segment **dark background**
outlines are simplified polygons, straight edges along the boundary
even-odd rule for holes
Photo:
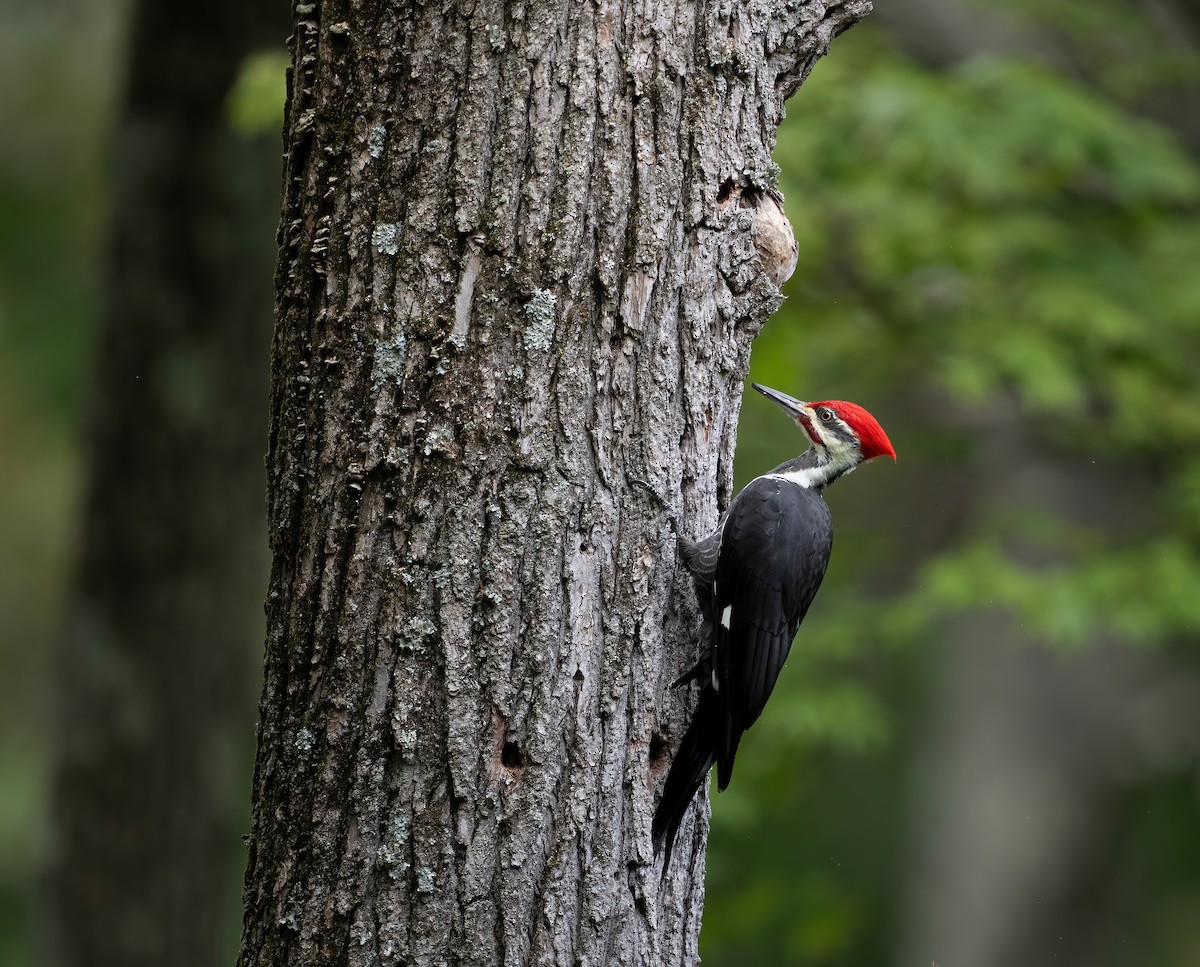
[[[706,964],[1193,967],[1200,964],[1200,411],[1200,58],[1200,9],[1185,0],[1012,3],[882,0],[871,20],[839,39],[791,104],[775,157],[801,252],[785,305],[755,346],[752,378],[808,399],[847,398],[868,406],[889,432],[900,462],[869,465],[831,491],[837,538],[830,576],[799,637],[776,697],[744,745],[736,784],[715,800],[702,950]],[[129,73],[132,11],[118,3],[0,3],[0,748],[0,966],[41,962],[47,871],[64,860],[54,774],[72,730],[62,699],[74,652],[62,646],[96,529],[88,486],[101,462],[97,347],[114,320],[114,235],[128,209],[115,190],[129,174],[128,144],[115,139]],[[230,686],[216,726],[236,738],[204,769],[226,814],[227,962],[234,956],[262,615],[240,604],[226,616],[244,650],[238,662],[214,654],[208,671]],[[273,212],[285,58],[281,44],[246,56],[218,113],[246,191]],[[753,393],[744,406],[737,469],[740,483],[800,450],[800,434]],[[265,446],[267,357],[240,360],[261,381],[240,418],[259,438],[246,479],[255,500]],[[248,235],[267,269],[259,274],[268,303],[274,226],[268,213]],[[267,558],[262,550],[237,573],[245,601],[262,600]],[[204,522],[262,547],[260,535],[233,512]],[[266,344],[270,313],[246,314],[247,347]],[[196,376],[186,365],[170,379],[176,389]]]

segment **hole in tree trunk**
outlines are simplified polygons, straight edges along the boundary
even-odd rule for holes
[[[649,753],[650,765],[652,770],[656,769],[662,764],[666,757],[668,752],[668,746],[663,736],[657,732],[653,732],[651,736]]]
[[[501,755],[501,762],[504,767],[510,769],[518,769],[523,768],[525,764],[523,753],[518,743],[509,739],[504,744]]]
[[[489,765],[489,773],[493,782],[508,782],[519,778],[525,764],[525,755],[518,741],[509,737],[506,720],[498,709],[493,709],[492,721],[493,737],[492,755]]]

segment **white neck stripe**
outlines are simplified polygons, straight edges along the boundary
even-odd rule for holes
[[[773,472],[763,476],[767,478],[782,480],[805,489],[822,488],[833,480],[854,470],[861,461],[856,451],[844,451],[831,457],[827,455],[824,461],[813,466],[782,472]]]
[[[806,489],[810,489],[815,486],[820,486],[823,482],[825,467],[815,467],[782,473],[771,473],[763,476],[767,479],[775,479],[788,482]]]

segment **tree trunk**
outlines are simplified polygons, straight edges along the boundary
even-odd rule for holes
[[[649,844],[652,805],[692,697],[666,685],[696,657],[696,618],[663,501],[693,535],[710,530],[729,495],[736,417],[752,339],[780,300],[761,217],[774,214],[771,151],[783,105],[834,36],[865,13],[869,4],[722,5],[546,2],[533,5],[494,2],[401,9],[379,2],[298,5],[288,112],[269,458],[269,537],[274,554],[241,964],[687,964],[696,962],[706,821],[687,822],[663,885]]]
[[[254,617],[268,567],[262,547],[261,455],[266,441],[252,414],[266,409],[267,379],[263,361],[269,343],[271,231],[278,180],[278,146],[274,138],[247,139],[231,133],[222,105],[246,51],[285,36],[286,18],[266,3],[222,0],[183,26],[175,8],[147,0],[135,6],[128,90],[114,144],[115,171],[107,289],[87,431],[91,465],[84,505],[79,573],[65,628],[61,665],[60,747],[54,782],[55,851],[47,883],[47,932],[53,960],[66,965],[213,965],[229,955],[237,935],[226,926],[236,905],[236,774],[253,720]]]

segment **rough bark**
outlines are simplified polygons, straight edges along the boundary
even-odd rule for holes
[[[80,567],[66,623],[61,661],[60,747],[54,782],[54,854],[47,882],[46,928],[53,960],[67,965],[211,965],[228,956],[236,937],[227,925],[236,906],[236,781],[253,718],[252,670],[258,648],[253,629],[268,565],[262,549],[261,457],[266,439],[254,414],[266,410],[271,298],[269,279],[279,171],[275,138],[244,139],[229,132],[222,105],[245,52],[286,36],[286,13],[263,2],[217,1],[184,28],[172,7],[146,1],[134,7],[130,76],[114,144],[114,183],[105,302],[85,433],[91,461],[83,511]]]
[[[653,800],[691,698],[665,687],[694,657],[696,628],[663,501],[693,535],[711,528],[729,492],[737,411],[752,339],[781,298],[755,248],[755,204],[770,196],[772,148],[783,105],[836,34],[866,12],[868,3],[465,3],[403,6],[378,1],[297,6],[288,114],[268,466],[272,569],[242,964],[694,964],[703,886],[705,811],[687,824],[662,886],[649,841]]]

